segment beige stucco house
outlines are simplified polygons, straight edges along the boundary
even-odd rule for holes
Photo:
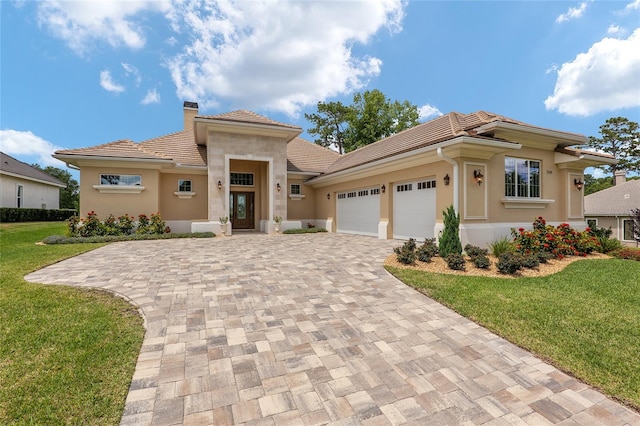
[[[632,210],[640,208],[640,180],[626,180],[626,171],[617,171],[614,177],[615,186],[596,192],[585,197],[585,218],[589,226],[597,226],[603,228],[611,228],[612,232],[612,237],[621,241],[623,245],[636,247],[638,244],[633,237],[633,220],[631,216]]]
[[[81,212],[95,211],[100,216],[160,212],[174,231],[220,230],[219,218],[228,216],[234,230],[274,231],[274,217],[283,217],[282,229],[305,227],[311,224],[333,232],[369,235],[384,239],[436,237],[442,228],[442,211],[452,204],[461,215],[461,240],[481,245],[508,234],[511,228],[531,224],[536,216],[542,216],[550,223],[567,222],[578,228],[585,227],[581,184],[585,167],[616,162],[612,157],[572,148],[585,142],[587,138],[581,135],[537,127],[502,116],[482,111],[470,114],[450,113],[344,155],[339,154],[298,138],[303,129],[245,111],[237,111],[211,116],[199,115],[197,103],[184,102],[184,130],[138,143],[123,140],[88,148],[57,151],[53,156],[80,169]]]
[[[60,199],[60,189],[67,186],[56,178],[42,171],[16,159],[4,153],[0,152],[0,207],[15,208],[59,209]]]

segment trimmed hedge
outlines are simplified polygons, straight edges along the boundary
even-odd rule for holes
[[[301,234],[314,233],[327,232],[327,230],[323,228],[296,228],[292,229],[288,229],[283,231],[282,233],[285,234]]]
[[[57,221],[64,221],[72,217],[76,214],[76,211],[72,209],[48,209],[26,208],[8,208],[0,208],[0,222],[24,222]]]
[[[117,242],[122,241],[151,240],[185,238],[211,238],[216,236],[213,232],[199,232],[197,233],[178,233],[156,234],[142,234],[120,235],[95,236],[87,237],[68,237],[60,235],[54,235],[46,237],[42,242],[47,245],[64,244],[91,243]]]

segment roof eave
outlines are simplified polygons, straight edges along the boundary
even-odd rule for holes
[[[67,185],[61,182],[60,183],[56,183],[24,175],[16,173],[14,173],[4,170],[0,170],[0,174],[2,174],[26,180],[58,187],[63,188],[65,188]]]
[[[206,145],[208,130],[212,130],[225,133],[256,134],[267,136],[285,138],[288,143],[303,132],[301,127],[288,127],[272,124],[254,123],[210,118],[196,117],[194,120],[194,131],[196,143],[202,145]]]
[[[498,130],[502,130],[527,133],[549,138],[551,138],[558,141],[558,145],[563,146],[578,145],[582,145],[587,142],[587,138],[583,135],[530,126],[526,126],[519,124],[503,122],[504,121],[494,121],[480,126],[475,129],[478,134],[493,133]]]

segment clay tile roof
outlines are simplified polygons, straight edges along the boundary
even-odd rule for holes
[[[195,166],[207,166],[207,151],[206,146],[200,146],[195,143],[193,130],[190,129],[154,138],[142,142],[138,145],[145,151],[152,152],[161,157],[173,159],[177,164]]]
[[[583,154],[586,154],[595,156],[610,159],[614,159],[615,157],[609,154],[588,150],[583,150],[578,148],[568,147],[559,147],[555,150],[558,152],[563,153],[568,155],[579,156]]]
[[[591,194],[584,197],[584,210],[585,216],[630,216],[632,210],[636,208],[640,208],[640,180],[630,180],[626,182]]]
[[[300,127],[276,121],[250,111],[244,110],[238,110],[216,115],[211,115],[207,116],[201,115],[196,116],[196,118],[200,118],[239,122],[259,124],[276,126],[294,129],[298,129]]]
[[[62,155],[73,155],[86,156],[107,157],[130,158],[140,159],[171,160],[170,157],[147,151],[141,148],[139,144],[137,144],[130,140],[121,140],[112,142],[92,147],[64,150],[59,150],[55,152],[55,154]]]
[[[338,153],[329,149],[297,137],[288,143],[287,148],[287,170],[291,172],[301,172],[324,173],[340,156]]]
[[[421,124],[346,154],[341,157],[327,170],[327,174],[343,170],[434,144],[460,136],[474,135],[473,128],[494,121],[504,121],[519,124],[517,121],[491,113],[480,111],[475,113],[464,115],[456,112],[452,112]]]
[[[4,153],[0,152],[0,171],[12,174],[13,175],[18,175],[30,180],[33,179],[46,182],[58,186],[66,186],[65,184],[56,178],[40,170],[14,158]]]

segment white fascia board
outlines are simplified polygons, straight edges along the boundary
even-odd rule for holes
[[[0,174],[3,174],[9,176],[14,177],[25,180],[39,183],[62,188],[64,188],[67,186],[64,184],[59,184],[39,179],[27,176],[9,172],[8,171],[0,170]]]
[[[476,128],[477,133],[480,134],[502,129],[527,133],[548,137],[555,139],[560,139],[575,144],[581,145],[587,142],[587,138],[583,135],[573,134],[565,132],[542,128],[525,126],[512,123],[507,123],[500,121],[495,121]]]
[[[173,160],[169,159],[138,158],[105,156],[77,155],[54,154],[51,156],[65,162],[73,160],[110,161],[137,162],[151,163],[170,164],[174,164]]]

